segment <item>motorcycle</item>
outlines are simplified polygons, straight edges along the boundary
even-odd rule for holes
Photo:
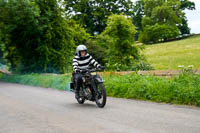
[[[106,104],[107,97],[106,94],[106,90],[104,86],[104,83],[101,77],[97,72],[97,71],[101,71],[98,69],[93,69],[89,70],[85,70],[85,72],[83,74],[82,81],[83,81],[81,86],[79,92],[78,91],[80,97],[77,100],[78,103],[80,104],[84,104],[85,100],[90,100],[88,101],[96,102],[96,104],[99,108],[103,108]],[[72,82],[70,84],[70,90],[73,92],[75,92],[76,84],[75,85],[75,80],[73,74],[72,75]]]

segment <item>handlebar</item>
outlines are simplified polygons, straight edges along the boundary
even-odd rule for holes
[[[100,71],[104,70],[105,69],[101,69],[97,68],[99,69],[95,68],[94,69],[90,69],[82,70],[83,73],[89,72],[88,73]]]
[[[99,68],[86,69],[82,70],[79,69],[74,72],[77,73],[90,73],[104,70],[104,67],[101,67]]]

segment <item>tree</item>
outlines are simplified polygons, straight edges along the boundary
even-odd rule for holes
[[[103,44],[101,43],[105,43],[106,42],[102,42],[101,38],[99,38],[99,35],[98,37],[90,38],[86,43],[88,54],[89,52],[91,56],[92,55],[93,58],[102,65],[105,66],[106,62],[107,53],[106,51],[107,49],[101,45]]]
[[[107,50],[109,57],[108,55],[107,62],[108,62],[107,67],[110,67],[110,69],[118,69],[122,70],[126,68],[130,68],[133,60],[138,59],[139,59],[140,54],[139,53],[139,47],[137,47],[134,43],[134,37],[136,32],[135,27],[132,23],[131,18],[128,18],[128,16],[122,15],[112,15],[108,18],[106,30],[100,35],[106,37],[110,40],[110,42],[107,47],[108,47],[108,52]]]
[[[181,25],[180,23],[178,27],[181,33],[181,35],[188,34],[190,34],[190,28],[188,26],[188,21],[186,16],[184,13],[184,16],[182,17],[182,21]],[[181,5],[180,9],[183,11],[186,9],[191,10],[195,10],[195,3],[188,0],[181,0]]]
[[[185,15],[184,16],[182,19],[182,23],[178,25],[178,27],[180,31],[181,35],[191,34],[190,33],[190,28],[188,26],[188,21]]]
[[[3,63],[4,63],[3,55],[4,55],[5,46],[2,40],[2,34],[0,30],[0,64]],[[1,25],[1,24],[0,23],[0,25]]]
[[[133,15],[134,13],[133,17],[133,21],[134,25],[139,29],[137,30],[141,30],[142,29],[142,25],[141,21],[142,23],[142,19],[144,16],[144,0],[140,0],[136,1],[136,2],[133,9]]]
[[[181,10],[189,9],[187,10],[195,10],[195,3],[190,1],[191,0],[181,0],[181,8],[180,6]]]
[[[139,40],[145,43],[154,43],[160,41],[166,41],[175,38],[179,35],[179,30],[176,25],[180,24],[181,23],[181,19],[183,15],[180,9],[181,4],[179,0],[170,0],[166,1],[160,0],[145,0],[144,3],[145,3],[144,7],[144,11],[145,17],[142,18],[142,28],[143,30],[140,35]]]
[[[9,62],[13,70],[21,72],[52,72],[63,73],[67,71],[69,66],[71,66],[71,60],[76,43],[80,43],[86,41],[89,36],[80,26],[64,17],[63,15],[62,8],[59,7],[57,0],[16,0],[18,1],[12,0],[4,0],[1,4],[2,13],[0,11],[1,21],[4,25],[0,28],[3,34],[3,37],[6,48],[6,58]]]
[[[186,9],[190,10],[194,10],[195,8],[195,3],[188,0],[180,0],[181,4],[179,7],[180,9],[179,13],[177,13],[178,17],[181,19],[181,23],[178,24],[178,28],[181,34],[182,35],[186,34],[190,34],[190,28],[188,26],[187,19],[184,12],[182,12]],[[133,10],[133,20],[134,24],[137,28],[137,33],[136,40],[138,35],[143,29],[142,26],[142,20],[145,15],[144,10],[147,7],[143,7],[145,6],[145,4],[144,0],[137,0],[135,4]],[[180,13],[181,10],[181,15],[179,15]],[[151,5],[150,3],[149,5]]]
[[[90,37],[91,37],[89,33],[87,33],[85,29],[79,24],[78,23],[78,22],[72,19],[68,19],[67,21],[69,27],[70,25],[72,36],[73,34],[73,41],[76,46],[80,45],[81,44],[85,44]]]
[[[152,26],[146,26],[143,32],[140,36],[139,40],[143,40],[143,43],[147,44],[150,43],[154,43],[160,41],[165,41],[169,39],[173,39],[175,35],[176,36],[179,35],[179,31],[177,27],[175,26],[168,26],[164,24],[156,24]]]
[[[22,58],[21,54],[24,54],[25,57],[31,59],[31,56],[25,55],[25,54],[29,54],[29,52],[21,51],[21,47],[26,49],[28,45],[24,45],[24,43],[28,43],[27,44],[31,41],[36,39],[32,39],[35,37],[34,34],[38,34],[37,29],[37,23],[35,20],[36,16],[37,18],[38,9],[34,6],[32,6],[30,1],[18,1],[12,0],[6,1],[8,0],[2,0],[0,3],[0,9],[1,9],[0,13],[1,27],[0,27],[2,35],[1,38],[6,48],[6,58],[10,64],[12,69],[16,69],[15,70],[19,68],[21,58]],[[31,51],[35,45],[32,45],[32,46],[29,51],[32,53],[34,51]],[[37,44],[38,43],[34,41],[33,44]]]
[[[86,28],[89,33],[93,35],[96,33],[100,34],[105,28],[106,26],[106,21],[109,15],[110,16],[112,14],[118,14],[122,13],[127,15],[131,15],[131,11],[133,6],[133,3],[130,1],[132,0],[65,0],[66,2],[66,8],[67,14],[71,14],[71,17],[76,20],[80,22],[80,24],[82,24],[84,28]]]
[[[136,1],[136,2],[133,8],[133,13],[132,11],[133,17],[132,16],[133,20],[133,23],[136,27],[137,32],[136,35],[136,40],[138,40],[139,32],[142,31],[142,19],[144,16],[144,0],[140,0]]]

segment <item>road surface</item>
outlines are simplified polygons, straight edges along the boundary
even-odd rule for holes
[[[0,82],[0,133],[200,133],[200,108],[184,106],[169,105],[147,102],[113,98],[108,98],[107,104],[105,108],[101,109],[96,106],[95,103],[87,102],[84,105],[80,105],[75,101],[73,93],[51,89],[47,89],[38,87],[33,87],[22,85],[6,83]]]

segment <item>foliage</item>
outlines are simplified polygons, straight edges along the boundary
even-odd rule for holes
[[[139,40],[144,43],[154,43],[160,41],[165,41],[173,39],[171,38],[176,38],[179,34],[183,35],[188,34],[190,34],[190,28],[189,30],[187,19],[184,12],[182,12],[186,9],[191,10],[195,10],[195,3],[188,0],[171,0],[167,1],[159,0],[138,0],[135,5],[134,8],[134,15],[133,17],[134,23],[138,28],[138,35],[140,32],[140,35]],[[159,29],[161,30],[161,34],[158,34],[157,31],[155,33],[154,30]],[[167,29],[167,31],[164,30]],[[178,29],[177,27],[178,24]],[[148,36],[151,35],[150,37]]]
[[[190,10],[195,10],[195,3],[189,0],[181,0],[181,7],[179,7],[183,10],[187,9]]]
[[[134,5],[131,0],[100,0],[96,1],[86,0],[65,0],[65,5],[67,13],[67,15],[78,21],[86,28],[88,32],[92,34],[99,33],[103,32],[106,26],[106,22],[108,17],[113,14],[120,14],[122,13],[129,16],[133,19],[133,23],[137,28],[136,40],[138,38],[138,34],[142,31],[142,20],[145,15],[144,10],[149,7],[145,7],[145,0],[137,0]],[[181,22],[180,22],[178,27],[182,35],[191,33],[187,23],[187,19],[184,13],[183,12],[185,9],[194,10],[195,6],[194,2],[192,2],[188,0],[172,0],[167,2],[162,0],[160,0],[157,2],[155,1],[154,3],[167,3],[167,5],[171,7],[177,13],[177,17],[181,19],[183,21]],[[180,9],[179,11],[175,8],[177,3],[179,3],[179,7]],[[151,10],[153,10],[152,5],[155,5],[154,4],[150,2],[149,6],[151,6]],[[180,13],[181,10],[181,15]]]
[[[140,35],[139,40],[144,43],[154,43],[160,41],[164,41],[169,40],[173,38],[176,38],[179,34],[179,30],[176,25],[181,23],[181,21],[182,13],[180,9],[181,4],[179,0],[171,0],[164,2],[166,1],[160,0],[144,0],[144,11],[145,17],[142,18],[142,24],[143,30]]]
[[[88,52],[99,62],[103,65],[106,65],[106,69],[109,70],[127,71],[130,70],[153,70],[152,66],[148,63],[147,62],[144,57],[140,55],[140,50],[143,48],[140,46],[136,46],[134,43],[135,28],[132,23],[130,18],[124,15],[111,15],[108,20],[106,30],[100,34],[88,40],[86,44],[88,48]]]
[[[123,75],[125,76],[116,75],[104,76],[106,89],[107,89],[107,94],[110,96],[135,99],[149,100],[158,102],[162,102],[180,104],[184,104],[200,106],[200,76],[191,74],[185,75],[180,75],[180,76],[169,79],[162,78],[150,76],[141,76],[134,74],[130,75]]]
[[[153,65],[156,70],[177,70],[179,65],[190,66],[188,65],[193,65],[195,70],[200,68],[200,61],[199,63],[200,55],[200,36],[198,35],[195,36],[192,36],[185,39],[178,40],[170,42],[163,43],[159,43],[155,45],[150,45],[146,46],[143,52],[144,55],[149,63]]]
[[[157,24],[150,26],[151,25],[145,26],[145,27],[143,31],[140,35],[139,40],[146,44],[151,43],[155,43],[159,41],[164,41],[172,39],[177,36],[179,35],[179,31],[177,27],[178,26],[173,25],[169,26],[165,24],[159,24],[155,23]]]
[[[3,75],[0,71],[0,81],[3,77]]]
[[[130,67],[133,60],[139,59],[140,55],[139,50],[140,50],[138,45],[137,47],[134,43],[134,37],[136,32],[135,28],[136,27],[132,24],[131,19],[124,15],[111,15],[108,19],[106,30],[100,35],[108,39],[110,42],[111,43],[107,44],[108,50],[107,67],[110,69],[115,70],[117,69],[122,70],[125,66]]]
[[[76,44],[85,42],[89,36],[78,24],[63,17],[62,8],[59,7],[57,0],[42,1],[36,0],[26,0],[28,1],[20,0],[17,1],[13,0],[7,1],[5,0],[0,3],[1,9],[0,15],[1,17],[1,23],[3,24],[0,28],[3,33],[3,38],[6,48],[6,58],[11,65],[12,71],[27,72],[51,72],[64,73],[69,70],[68,66],[71,66],[71,56],[73,55],[72,51],[74,50]]]
[[[1,34],[1,30],[0,33],[0,63],[5,63],[5,61],[3,57],[4,54],[3,54],[5,50],[5,45],[1,39],[2,35]]]
[[[181,33],[181,35],[185,35],[190,34],[190,28],[188,26],[188,21],[186,17],[184,16],[182,19],[182,24],[178,24],[180,25],[178,27]]]
[[[105,66],[106,62],[106,59],[107,55],[106,48],[102,46],[104,44],[100,42],[102,41],[101,40],[98,36],[97,38],[92,38],[87,41],[86,44],[88,50],[87,50],[90,55],[92,55],[93,58],[99,63],[104,66]]]
[[[124,70],[131,71],[137,71],[142,70],[140,71],[149,70],[154,70],[154,68],[146,59],[142,54],[140,58],[141,59],[135,60],[133,61],[132,64],[131,68],[128,68]]]
[[[50,68],[56,69],[55,71],[63,73],[67,71],[67,65],[69,65],[69,58],[71,54],[71,50],[72,50],[74,43],[73,45],[72,39],[73,35],[70,28],[67,24],[65,20],[62,16],[62,13],[56,0],[53,0],[49,1],[37,1],[37,5],[39,6],[40,10],[40,19],[39,21],[43,24],[44,28],[43,30],[44,34],[41,38],[41,42],[40,46],[35,49],[40,53],[40,57],[39,60],[41,61],[37,66],[41,65],[41,67],[45,69],[43,70],[48,72],[48,68],[52,69]]]
[[[141,21],[142,23],[142,19],[144,16],[144,0],[137,0],[134,6],[133,11],[134,16],[133,17],[133,21],[134,25],[138,28],[139,31],[142,30],[142,25]]]
[[[194,74],[193,65],[191,65],[187,67],[184,66],[184,65],[180,65],[178,66],[181,70],[183,75],[192,74]]]
[[[90,34],[86,32],[86,30],[79,24],[74,20],[73,19],[68,19],[70,20],[67,20],[68,25],[71,29],[72,35],[73,35],[72,38],[73,36],[72,41],[73,39],[76,46],[77,46],[81,44],[85,44],[89,38],[90,36]]]
[[[132,15],[133,13],[133,17],[132,20],[133,18],[133,23],[136,27],[137,31],[136,36],[136,40],[138,40],[140,30],[141,32],[142,30],[142,19],[144,16],[144,0],[138,0],[135,2],[135,6],[134,4]]]
[[[34,74],[18,75],[1,75],[1,72],[0,74],[0,80],[3,81],[7,82],[23,84],[25,85],[38,86],[46,88],[53,88],[61,90],[69,90],[69,86],[70,76],[66,75],[50,75],[38,74]]]
[[[190,28],[188,26],[188,21],[186,16],[184,13],[184,16],[182,17],[182,21],[181,25],[180,23],[178,27],[181,33],[181,35],[190,34]],[[181,10],[185,11],[184,10],[186,9],[191,10],[195,10],[195,3],[188,0],[181,0],[181,8],[180,6]]]
[[[131,10],[133,6],[133,4],[131,0],[65,0],[66,4],[65,3],[66,7],[67,15],[71,15],[73,19],[74,19],[80,22],[87,30],[90,34],[100,33],[105,29],[106,25],[106,21],[108,17],[109,16],[113,14],[118,14],[122,13],[127,15],[131,15]]]
[[[177,37],[179,33],[183,34],[188,34],[190,30],[187,24],[187,19],[182,10],[188,9],[191,10],[195,9],[195,3],[188,0],[170,0],[166,1],[160,0],[138,0],[135,5],[129,0],[67,0],[63,1],[59,0],[51,0],[47,1],[43,0],[0,0],[0,63],[8,63],[12,71],[25,73],[28,72],[45,72],[64,73],[71,70],[72,57],[76,46],[80,44],[86,44],[93,57],[103,65],[107,65],[108,69],[115,70],[135,70],[142,66],[141,70],[150,68],[147,61],[141,59],[140,51],[140,47],[134,44],[134,35],[137,39],[139,33],[141,33],[139,38],[145,43],[151,43],[169,40]],[[84,28],[93,35],[99,35],[91,37]],[[122,13],[125,15],[118,15]],[[133,26],[134,23],[136,27]]]

